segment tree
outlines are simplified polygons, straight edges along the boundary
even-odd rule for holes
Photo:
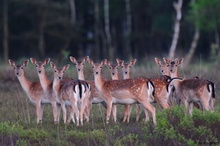
[[[176,15],[174,27],[174,32],[172,41],[169,53],[169,58],[174,58],[175,54],[175,52],[179,36],[180,28],[180,21],[182,17],[182,13],[181,11],[183,0],[178,0],[178,2],[174,2],[173,5],[175,9],[177,14]]]
[[[198,0],[191,4],[190,16],[189,17],[190,19],[199,30],[204,30],[208,32],[214,32],[214,37],[218,56],[220,56],[220,52],[219,41],[220,43],[219,36],[219,30],[218,30],[220,26],[220,1],[218,0]]]
[[[9,57],[9,53],[8,40],[8,0],[4,0],[3,3],[3,43],[4,55],[3,59],[4,57],[4,62],[7,62]]]

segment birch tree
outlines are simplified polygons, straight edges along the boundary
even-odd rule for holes
[[[171,45],[169,52],[169,58],[174,58],[175,54],[175,52],[178,41],[180,30],[180,21],[182,17],[182,12],[181,12],[183,0],[178,0],[178,2],[174,2],[173,5],[176,11],[176,16],[175,20],[174,29],[173,37]]]

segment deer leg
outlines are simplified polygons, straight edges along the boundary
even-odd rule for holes
[[[142,105],[138,103],[136,105],[136,122],[138,122],[140,117]]]
[[[130,105],[125,105],[124,108],[124,115],[123,122],[127,121],[125,120],[127,119],[129,121],[127,118],[128,118],[128,116]]]
[[[189,113],[192,117],[193,107],[193,102],[190,102],[189,105]]]
[[[156,109],[147,101],[144,101],[140,102],[143,106],[145,110],[147,110],[145,113],[146,115],[147,111],[149,111],[151,115],[153,120],[153,123],[156,127]]]
[[[112,104],[112,114],[114,122],[116,123],[117,121],[116,112],[117,114],[117,108],[116,104]]]
[[[42,110],[41,107],[41,100],[39,100],[38,102],[37,100],[36,106],[36,110],[37,120],[37,124],[42,123],[41,110]]]
[[[51,102],[53,113],[54,119],[54,123],[57,124],[60,122],[58,121],[57,120],[57,116],[58,118],[57,114],[58,112],[57,105],[58,104],[54,101]]]
[[[107,104],[106,118],[106,124],[110,123],[109,122],[109,120],[112,108],[112,101],[108,101]]]

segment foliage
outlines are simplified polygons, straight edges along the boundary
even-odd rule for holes
[[[190,11],[189,12],[190,18],[193,23],[199,28],[203,30],[208,30],[208,31],[217,29],[220,25],[220,1],[218,0],[196,0],[195,2],[191,3],[190,7],[191,7]]]

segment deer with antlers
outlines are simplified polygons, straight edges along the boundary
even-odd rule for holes
[[[83,116],[86,105],[87,105],[90,93],[90,85],[86,82],[82,80],[71,80],[62,84],[61,83],[64,73],[69,67],[69,65],[66,65],[62,68],[57,68],[55,64],[52,61],[51,64],[51,68],[52,68],[54,72],[53,89],[60,102],[63,113],[63,118],[65,125],[66,123],[66,106],[70,106],[72,107],[72,111],[71,115],[73,115],[73,112],[76,116],[76,125],[79,126],[79,120],[82,126],[83,124]],[[88,122],[88,117],[86,117],[86,118]]]
[[[26,66],[27,66],[29,61],[28,60],[24,61],[21,65],[16,65],[14,61],[10,59],[8,60],[9,64],[14,67],[15,74],[17,77],[23,89],[27,95],[29,99],[36,107],[37,123],[42,123],[43,109],[43,104],[45,103],[49,103],[48,97],[44,96],[44,92],[41,86],[40,82],[34,82],[27,79],[24,73],[24,70]]]
[[[153,100],[153,95],[154,87],[152,83],[149,79],[145,78],[128,79],[124,80],[112,80],[108,81],[104,80],[103,79],[101,75],[101,69],[103,65],[105,65],[106,60],[104,60],[100,63],[95,63],[89,58],[88,62],[92,65],[93,69],[94,77],[95,81],[95,85],[103,97],[107,105],[106,120],[107,125],[109,122],[110,115],[112,108],[112,104],[126,104],[141,103],[145,109],[149,111],[151,115],[153,120],[153,124],[156,125],[156,109],[151,105],[149,101]]]
[[[174,88],[176,93],[180,98],[184,105],[186,115],[188,112],[191,116],[192,115],[193,107],[193,103],[201,103],[203,109],[208,110],[214,111],[214,103],[212,99],[215,99],[215,84],[207,80],[201,79],[192,79],[172,78],[172,79],[169,86],[173,87]]]

